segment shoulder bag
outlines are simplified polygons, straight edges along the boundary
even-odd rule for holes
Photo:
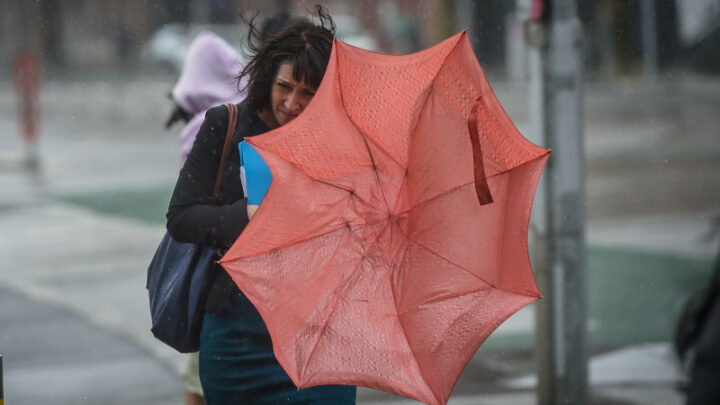
[[[182,353],[198,351],[200,344],[200,335],[204,313],[204,305],[217,268],[213,263],[217,254],[211,247],[192,243],[184,243],[176,241],[166,232],[158,247],[148,268],[147,285],[152,323],[151,330],[155,337]],[[223,150],[212,195],[212,202],[217,203],[222,183],[224,168],[237,118],[237,106],[228,103],[229,121]]]

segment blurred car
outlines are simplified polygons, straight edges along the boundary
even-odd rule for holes
[[[141,62],[150,68],[173,74],[180,74],[189,47],[194,38],[201,32],[206,31],[214,32],[240,51],[242,55],[247,55],[247,49],[244,40],[247,34],[247,30],[244,24],[200,24],[172,23],[163,26],[157,30],[143,46],[141,52]],[[337,27],[336,34],[339,39],[351,45],[374,51],[378,51],[378,45],[376,40],[364,30],[356,17],[344,14],[340,14],[332,17]]]
[[[173,74],[180,74],[189,47],[196,36],[202,32],[209,31],[217,34],[238,50],[242,49],[244,39],[247,34],[245,27],[239,24],[196,24],[172,23],[163,26],[155,32],[141,50],[141,61],[150,68]]]

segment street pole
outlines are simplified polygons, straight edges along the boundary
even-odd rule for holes
[[[4,400],[3,381],[3,369],[2,354],[0,354],[0,405],[4,405]]]
[[[543,298],[536,307],[536,345],[538,388],[538,405],[570,404],[583,405],[587,403],[588,388],[586,319],[587,315],[586,259],[584,229],[584,177],[583,112],[582,93],[581,31],[574,0],[535,1],[532,5],[541,8],[542,16],[527,25],[530,50],[529,60],[531,72],[531,121],[544,145],[552,150],[540,188],[538,209],[543,211],[533,217],[534,253],[534,265]]]

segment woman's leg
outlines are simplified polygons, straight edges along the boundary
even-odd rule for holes
[[[187,357],[186,365],[182,371],[181,376],[185,389],[185,405],[204,405],[204,402],[201,385],[199,378],[198,365],[198,353],[189,353]]]

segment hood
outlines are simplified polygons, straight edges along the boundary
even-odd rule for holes
[[[235,80],[243,66],[242,58],[238,52],[224,40],[214,33],[208,32],[203,32],[194,39],[188,51],[181,75],[171,93],[174,101],[187,112],[193,115],[200,113],[213,106],[229,102],[238,103],[244,97],[239,92]]]

